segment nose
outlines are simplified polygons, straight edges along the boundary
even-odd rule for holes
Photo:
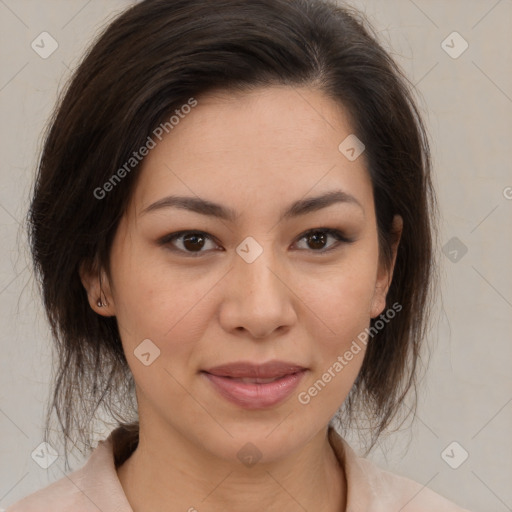
[[[289,273],[283,267],[278,265],[270,249],[265,249],[256,260],[251,263],[246,262],[243,258],[235,255],[232,269],[226,276],[223,285],[219,318],[222,326],[229,333],[249,333],[252,337],[260,339],[272,337],[274,331],[282,333],[288,330],[297,320],[296,312],[294,308],[295,295],[291,286]]]

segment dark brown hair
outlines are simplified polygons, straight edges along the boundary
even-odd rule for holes
[[[115,317],[106,318],[92,311],[78,273],[82,262],[95,272],[103,267],[109,276],[109,253],[114,234],[134,190],[139,164],[99,200],[94,193],[146,142],[153,130],[189,100],[211,91],[241,92],[272,85],[313,87],[342,104],[350,116],[352,130],[366,146],[364,157],[373,186],[381,258],[390,265],[393,215],[400,214],[404,223],[387,304],[401,304],[402,310],[370,339],[362,367],[351,392],[340,409],[341,427],[347,428],[365,418],[370,421],[371,447],[396,415],[407,392],[416,391],[418,358],[425,333],[436,269],[433,253],[436,209],[430,174],[430,153],[426,132],[414,99],[410,82],[381,44],[369,22],[355,9],[320,0],[144,0],[125,11],[109,25],[90,48],[74,74],[53,115],[46,134],[28,218],[32,256],[56,346],[58,362],[51,401],[48,405],[45,438],[49,443],[51,413],[56,412],[65,440],[66,464],[68,440],[91,448],[92,423],[102,408],[119,424],[126,424],[137,437],[137,416],[133,379],[124,354]]]

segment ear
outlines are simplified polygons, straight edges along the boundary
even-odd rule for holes
[[[394,215],[392,226],[393,240],[391,248],[392,252],[392,259],[390,267],[388,269],[384,264],[384,262],[379,261],[379,266],[374,294],[370,310],[370,317],[375,318],[382,314],[386,306],[386,298],[392,279],[397,255],[397,251],[401,236],[403,227],[403,218],[399,215]]]
[[[89,305],[96,313],[106,317],[115,316],[115,306],[111,290],[111,286],[107,275],[103,268],[99,268],[98,265],[82,262],[79,269],[79,273],[81,281],[87,293]],[[101,306],[97,305],[100,300],[104,304]]]

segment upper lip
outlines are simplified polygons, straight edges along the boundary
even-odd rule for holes
[[[235,378],[261,378],[263,379],[280,377],[298,372],[306,369],[305,367],[291,362],[274,360],[260,364],[256,364],[249,362],[242,361],[225,364],[213,367],[204,371],[214,375]]]

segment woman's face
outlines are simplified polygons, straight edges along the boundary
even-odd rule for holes
[[[99,314],[116,315],[124,350],[136,383],[141,429],[165,436],[174,436],[221,458],[233,460],[247,441],[255,445],[265,462],[280,457],[302,445],[323,429],[344,401],[361,367],[365,350],[362,334],[372,318],[383,313],[390,274],[379,262],[377,230],[371,183],[363,155],[353,160],[351,151],[340,152],[339,146],[352,132],[342,107],[318,91],[305,88],[269,87],[248,94],[200,97],[197,105],[148,153],[129,208],[118,228],[111,251],[111,277],[102,286],[109,306],[98,309],[91,294],[91,303]],[[257,365],[272,361],[287,361],[306,369],[275,384],[258,384],[227,377],[209,377],[205,371],[228,363],[249,362]],[[184,199],[171,205],[170,196]]]

